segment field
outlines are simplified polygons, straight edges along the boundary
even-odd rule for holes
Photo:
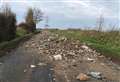
[[[119,31],[114,31],[104,32],[100,32],[93,30],[78,30],[71,29],[67,30],[50,30],[50,31],[60,35],[65,36],[70,39],[79,40],[84,43],[85,43],[92,48],[97,50],[99,52],[107,56],[114,58],[120,59],[120,35]]]

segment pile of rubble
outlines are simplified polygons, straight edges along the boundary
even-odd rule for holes
[[[118,73],[119,70],[117,70],[117,71],[111,68],[113,66],[109,66],[105,63],[106,59],[104,56],[99,53],[98,53],[94,50],[90,48],[85,44],[81,43],[77,40],[72,40],[65,38],[67,37],[60,36],[56,34],[48,33],[50,32],[46,32],[37,36],[34,38],[38,40],[36,41],[35,42],[33,38],[31,41],[32,42],[26,43],[26,48],[31,48],[36,49],[36,50],[43,58],[47,63],[51,63],[53,64],[53,68],[55,72],[55,77],[56,82],[60,82],[58,81],[61,80],[61,82],[76,82],[76,78],[77,80],[81,80],[84,81],[89,80],[87,81],[92,80],[92,82],[96,82],[96,80],[101,80],[103,81],[100,82],[105,82],[102,80],[106,80],[106,79],[113,80],[120,80],[119,78],[115,77],[120,75],[120,73]],[[36,67],[32,65],[31,65],[31,67]],[[113,75],[115,76],[113,77],[112,77]],[[45,37],[42,37],[43,36]]]

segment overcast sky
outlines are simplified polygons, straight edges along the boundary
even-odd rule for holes
[[[118,26],[120,22],[120,16],[119,18],[120,13],[119,8],[120,0],[0,0],[0,5],[2,5],[6,3],[10,5],[12,9],[17,15],[17,19],[18,23],[22,21],[24,21],[24,19],[27,8],[31,7],[35,7],[39,8],[43,11],[45,16],[48,16],[49,20],[49,25],[52,27],[56,27],[63,28],[72,27],[76,28],[81,27],[92,27],[96,25],[96,21],[99,16],[102,15],[104,16],[106,24],[108,25],[112,25],[116,24]],[[36,26],[38,27],[43,27],[45,23],[45,21],[43,21]]]

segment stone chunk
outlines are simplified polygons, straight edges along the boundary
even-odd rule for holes
[[[57,55],[55,55],[53,56],[54,60],[62,60],[62,56],[59,54]]]
[[[81,48],[87,50],[89,49],[89,47],[85,45],[82,45]]]
[[[96,59],[93,59],[88,57],[87,59],[88,61],[92,62]]]
[[[81,81],[85,81],[89,80],[89,76],[85,75],[87,74],[81,73],[76,77],[76,79]]]
[[[33,65],[30,65],[31,68],[35,68],[37,66]]]

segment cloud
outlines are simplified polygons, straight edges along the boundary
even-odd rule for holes
[[[48,13],[54,12],[52,13],[55,14],[62,14],[67,17],[73,18],[77,18],[83,16],[83,15],[88,17],[89,16],[93,16],[91,17],[95,16],[95,17],[101,14],[102,14],[106,17],[108,18],[112,18],[116,17],[115,14],[117,12],[112,12],[115,10],[111,11],[113,10],[104,5],[107,3],[111,2],[112,1],[98,0],[93,0],[95,1],[91,0],[43,0],[45,1],[41,0],[37,1],[39,0],[2,0],[4,4],[5,3],[9,3],[13,5],[14,5],[15,2],[18,6],[21,5],[21,7],[24,6],[27,8],[30,7],[37,7],[43,9],[43,11],[47,12]],[[101,3],[99,2],[103,2],[103,4],[99,4]],[[56,10],[60,10],[58,11],[56,13]],[[115,5],[117,4],[112,4]],[[64,9],[65,11],[62,10]],[[99,3],[97,3],[98,1]],[[116,7],[117,9],[117,6]]]
[[[22,15],[21,20],[23,16],[24,17],[25,14],[24,13],[26,12],[27,8],[32,7],[36,7],[41,9],[45,14],[46,15],[48,15],[51,19],[51,20],[55,21],[59,20],[59,22],[62,21],[70,21],[68,20],[75,21],[80,21],[84,19],[88,20],[95,21],[97,17],[99,17],[102,13],[105,18],[105,19],[114,20],[112,21],[120,19],[118,16],[119,11],[118,0],[108,0],[110,1],[106,0],[2,0],[3,5],[5,3],[6,3],[10,4],[12,8],[13,11],[17,13],[19,17]]]
[[[79,16],[83,16],[83,15],[88,17],[92,16],[91,17],[95,16],[93,17],[100,16],[102,14],[107,18],[113,18],[117,16],[115,16],[116,14],[112,10],[111,12],[111,8],[110,10],[107,6],[99,5],[99,7],[97,3],[96,5],[94,0],[93,2],[90,0],[83,0],[85,1],[80,0],[76,0],[72,1],[74,0],[68,0],[71,2],[66,2],[68,3],[64,2],[64,6],[69,8],[69,12],[65,15],[71,17],[76,18]],[[72,12],[73,15],[71,15]],[[70,16],[69,15],[70,12]]]

